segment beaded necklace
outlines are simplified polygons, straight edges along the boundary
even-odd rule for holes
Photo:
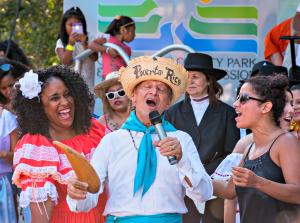
[[[130,134],[131,138],[132,138],[133,144],[136,150],[138,150],[138,148],[137,148],[134,140],[132,135],[131,131],[127,129]]]

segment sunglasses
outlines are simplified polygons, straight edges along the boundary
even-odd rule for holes
[[[4,71],[8,71],[10,68],[10,64],[2,64],[4,65],[0,65],[0,69],[2,69]]]
[[[125,92],[122,88],[121,90],[119,90],[115,92],[110,92],[105,94],[106,96],[109,100],[113,100],[114,99],[116,94],[120,97],[122,97],[126,96]]]
[[[253,100],[259,101],[263,103],[265,102],[265,100],[254,98],[247,95],[247,93],[243,93],[239,95],[238,94],[236,101],[240,100],[239,101],[241,105],[243,105],[247,102],[246,101],[250,99]]]

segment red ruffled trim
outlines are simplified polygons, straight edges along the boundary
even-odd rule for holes
[[[223,175],[216,172],[213,173],[215,174],[222,177],[230,177],[232,175]]]
[[[66,155],[59,149],[52,144],[53,140],[50,140],[45,137],[41,135],[35,135],[25,134],[22,138],[17,144],[15,148],[15,153],[17,158],[15,158],[14,166],[15,172],[13,177],[13,181],[18,187],[22,187],[21,186],[22,175],[27,176],[33,178],[46,178],[51,175],[52,178],[62,184],[67,184],[70,179],[76,177],[76,173],[71,173],[73,170],[70,165],[59,166],[64,159],[64,163],[68,162],[64,156]],[[105,135],[105,127],[99,123],[96,119],[92,118],[92,123],[89,134],[80,134],[68,140],[59,141],[74,149],[78,152],[84,155],[90,163],[90,161],[92,156],[95,149]],[[29,158],[24,158],[25,154],[29,155],[32,149],[32,151],[36,150],[37,151],[33,156]],[[46,153],[48,147],[51,155],[48,161]],[[24,146],[33,147],[25,151],[21,150]],[[44,153],[37,153],[42,150],[37,147],[40,147],[47,148],[43,150]],[[62,179],[62,175],[63,176],[68,176],[67,179]],[[18,157],[18,150],[20,150],[19,154],[22,154]],[[43,171],[38,170],[40,167]],[[39,157],[35,160],[34,157]]]

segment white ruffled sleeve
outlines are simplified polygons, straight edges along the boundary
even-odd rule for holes
[[[243,154],[237,153],[232,153],[226,157],[220,164],[215,171],[211,176],[212,179],[219,180],[227,181],[231,178],[230,177],[232,174],[231,170],[233,166],[238,166],[243,156]]]

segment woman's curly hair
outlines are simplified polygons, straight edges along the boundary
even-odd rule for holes
[[[247,83],[251,84],[252,88],[254,91],[263,101],[272,103],[271,116],[276,125],[280,127],[280,123],[279,118],[283,115],[284,111],[284,108],[287,102],[287,98],[285,93],[288,86],[289,82],[288,78],[285,75],[281,74],[275,74],[277,75],[267,76],[259,76],[250,78],[245,80],[245,84]]]
[[[62,66],[54,66],[46,69],[35,71],[38,75],[38,80],[42,82],[42,90],[38,97],[31,99],[24,97],[18,88],[13,98],[12,107],[16,114],[17,115],[18,127],[21,137],[28,133],[32,135],[40,134],[50,139],[51,137],[49,131],[48,119],[45,113],[43,104],[40,99],[43,89],[47,87],[53,78],[59,78],[64,82],[74,100],[75,111],[74,120],[72,126],[77,134],[84,133],[88,133],[91,126],[92,115],[90,109],[94,103],[94,99],[87,85],[81,76],[77,73],[69,68]]]

